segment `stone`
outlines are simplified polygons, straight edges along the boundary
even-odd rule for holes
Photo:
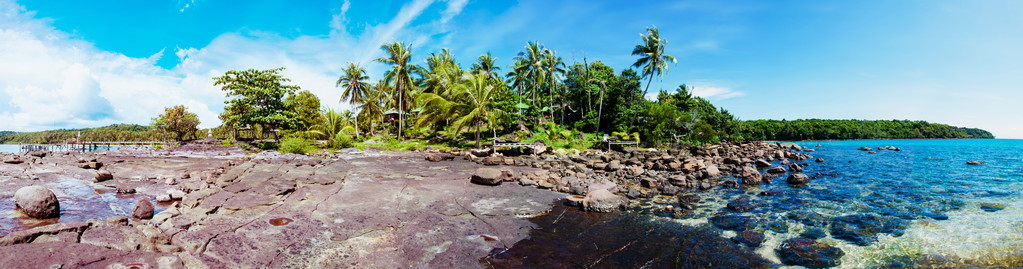
[[[3,162],[9,164],[20,164],[24,162],[17,156],[7,156],[3,158]]]
[[[154,214],[154,207],[152,203],[148,199],[142,198],[137,201],[132,211],[132,217],[136,219],[151,219]]]
[[[741,178],[744,185],[749,185],[751,186],[760,185],[762,180],[762,176],[756,169],[752,167],[747,166],[743,167],[738,177]]]
[[[59,202],[53,192],[46,188],[38,185],[34,185],[21,188],[17,190],[14,196],[16,207],[21,209],[29,217],[40,219],[54,218],[60,216],[60,207]]]
[[[176,189],[171,189],[166,191],[166,194],[173,200],[180,200],[184,198],[186,194],[184,191]]]
[[[729,202],[726,206],[728,209],[736,211],[748,211],[753,209],[756,207],[752,202],[745,198],[738,198],[734,200]]]
[[[800,173],[803,171],[803,167],[800,165],[796,163],[792,163],[788,165],[789,169],[788,170],[794,173]]]
[[[851,215],[843,216],[833,218],[830,227],[830,233],[833,238],[843,240],[861,246],[866,246],[877,241],[879,234],[887,234],[895,236],[901,236],[909,225],[909,221],[897,217],[869,214],[855,214]]]
[[[802,174],[793,174],[788,177],[786,181],[790,184],[793,185],[804,185],[808,183],[809,179],[808,175]]]
[[[756,224],[752,218],[748,216],[736,215],[717,215],[709,218],[709,222],[714,225],[714,226],[724,230],[741,231],[751,230],[756,227]]]
[[[637,166],[635,166],[628,169],[628,170],[633,177],[637,177],[643,174],[646,170],[644,168]]]
[[[450,154],[444,153],[442,154],[430,154],[426,155],[425,160],[432,162],[436,162],[453,160],[455,156]]]
[[[583,210],[597,212],[612,212],[618,210],[623,204],[623,199],[607,190],[599,189],[598,190],[588,193],[583,200]]]
[[[499,185],[503,181],[502,178],[503,173],[500,169],[492,168],[478,168],[472,176],[471,175],[470,182],[483,185]]]
[[[868,147],[861,147],[859,148],[858,149],[858,150],[865,151],[871,151],[872,149]]]
[[[39,158],[43,158],[48,155],[48,152],[46,151],[31,151],[27,153],[29,154],[27,155]]]
[[[736,236],[732,238],[734,242],[752,248],[759,248],[765,240],[764,234],[758,232],[750,231],[742,231],[738,232]]]
[[[112,174],[109,170],[105,169],[101,169],[94,171],[94,176],[93,178],[95,182],[102,182],[108,180],[113,179],[113,175]]]
[[[781,174],[786,172],[786,170],[785,168],[780,166],[775,166],[777,167],[773,167],[767,170],[768,173],[777,174]]]
[[[813,268],[832,267],[841,265],[841,258],[845,253],[839,248],[807,238],[795,238],[784,241],[776,251],[784,264],[802,266]]]
[[[762,159],[759,159],[755,161],[755,166],[759,168],[771,167],[771,163]]]
[[[821,158],[816,158],[815,162],[822,163],[820,162],[825,162],[825,159]]]
[[[975,160],[972,160],[965,162],[969,165],[985,165],[986,163],[982,161]]]

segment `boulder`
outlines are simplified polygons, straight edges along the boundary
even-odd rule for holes
[[[622,198],[604,189],[598,189],[598,190],[588,193],[582,202],[582,206],[584,211],[605,212],[612,212],[618,210],[623,204]]]
[[[788,177],[786,181],[790,184],[795,185],[804,185],[808,183],[809,179],[807,175],[803,174],[793,174]]]
[[[161,195],[157,195],[154,199],[158,202],[168,202],[172,201],[172,198],[167,194],[163,194]]]
[[[802,151],[802,147],[794,143],[781,143],[780,146],[784,149],[790,149],[798,151]]]
[[[815,162],[821,163],[819,162],[825,162],[825,159],[821,158],[816,158]]]
[[[455,156],[450,154],[444,153],[442,154],[430,154],[426,155],[425,160],[432,162],[438,162],[442,161],[453,160]]]
[[[94,170],[99,169],[103,167],[103,163],[95,161],[89,161],[87,162],[80,163],[79,162],[78,167],[84,169],[92,169]]]
[[[762,159],[759,159],[755,161],[755,166],[759,168],[771,167],[771,163]]]
[[[985,165],[986,163],[982,161],[976,160],[972,160],[965,162],[969,165]]]
[[[132,212],[132,217],[136,219],[151,219],[154,214],[154,207],[152,203],[148,200],[144,198],[137,200]]]
[[[19,164],[24,162],[17,156],[7,156],[3,158],[3,162],[9,164]]]
[[[762,176],[756,169],[752,167],[747,166],[743,167],[739,175],[742,180],[744,185],[757,185],[761,184]]]
[[[95,171],[94,172],[94,181],[97,182],[102,182],[108,180],[113,179],[113,175],[112,174],[109,170],[104,169],[100,169]]]
[[[499,185],[502,181],[502,177],[503,173],[500,169],[492,168],[478,168],[475,172],[471,177],[470,182],[483,185]]]
[[[786,170],[785,168],[780,166],[775,166],[777,167],[773,167],[767,170],[768,173],[777,174],[781,174],[786,172]]]
[[[27,153],[29,154],[27,155],[39,158],[43,158],[48,155],[48,152],[46,151],[31,151]]]
[[[628,170],[631,176],[636,177],[637,177],[643,174],[646,170],[644,168],[637,166],[633,166],[635,167],[630,167]]]
[[[841,257],[845,254],[841,249],[807,238],[794,238],[783,242],[776,251],[784,264],[802,266],[813,268],[831,267],[841,265]]]
[[[801,173],[803,170],[802,166],[796,163],[792,163],[788,165],[790,171],[794,173]]]
[[[490,156],[492,151],[488,148],[483,148],[485,149],[473,149],[469,150],[469,153],[474,156],[479,157],[486,157]]]
[[[858,150],[865,151],[871,151],[872,149],[868,147],[861,147],[859,148],[858,149]]]
[[[743,232],[738,232],[736,236],[732,238],[734,242],[752,248],[759,248],[765,240],[764,234],[758,232],[750,231],[741,231]]]
[[[716,177],[720,177],[721,173],[717,165],[712,164],[707,166],[706,171],[707,172],[703,174],[707,177],[712,177],[710,178]]]
[[[16,191],[15,198],[16,207],[21,209],[24,213],[30,217],[40,219],[54,218],[60,216],[60,207],[59,202],[53,192],[42,186],[35,185],[21,188]]]
[[[166,194],[173,200],[179,200],[183,199],[186,194],[185,192],[178,189],[171,189],[166,191]]]
[[[738,198],[734,200],[729,202],[726,207],[731,210],[738,211],[748,211],[753,209],[756,207],[752,202],[745,198]]]

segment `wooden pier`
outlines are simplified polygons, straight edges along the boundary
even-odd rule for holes
[[[63,144],[28,144],[20,146],[22,151],[74,151],[83,152],[99,150],[103,149],[108,150],[113,149],[113,147],[134,146],[149,146],[166,145],[168,142],[160,141],[84,141],[78,140],[76,141],[68,141]]]

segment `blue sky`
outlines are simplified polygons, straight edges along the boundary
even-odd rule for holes
[[[987,129],[1002,138],[1023,138],[1023,49],[1023,1],[1008,1],[490,1],[468,0],[430,1],[252,1],[174,0],[132,1],[0,0],[0,130],[28,131],[72,127],[90,127],[122,122],[146,124],[165,107],[183,103],[199,114],[205,128],[219,125],[216,115],[222,111],[224,94],[211,84],[210,78],[232,69],[287,67],[285,75],[322,98],[325,106],[345,109],[333,84],[345,62],[360,62],[367,66],[373,79],[378,79],[385,67],[371,60],[381,55],[380,43],[405,40],[414,44],[414,60],[421,63],[427,54],[449,47],[466,68],[481,53],[491,52],[506,67],[527,42],[537,40],[569,61],[600,60],[620,71],[636,60],[630,53],[646,26],[657,26],[668,43],[666,52],[679,58],[664,77],[655,79],[651,89],[673,89],[682,82],[695,86],[698,93],[743,119],[835,118],[840,119],[912,119]]]

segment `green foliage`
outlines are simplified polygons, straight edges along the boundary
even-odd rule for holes
[[[650,84],[654,76],[661,76],[669,69],[668,62],[677,63],[676,58],[670,55],[664,54],[665,46],[667,42],[662,39],[659,35],[659,30],[655,27],[646,28],[646,34],[640,34],[643,42],[635,47],[631,54],[641,56],[633,65],[633,67],[640,67],[642,71],[642,75],[649,78],[647,85],[643,92],[644,97],[648,91]]]
[[[68,140],[78,138],[89,141],[163,141],[165,136],[160,132],[154,130],[148,126],[129,124],[115,124],[107,126],[94,128],[66,129],[51,130],[36,132],[9,132],[5,134],[0,134],[0,143],[25,144],[54,144],[63,143]],[[81,136],[77,136],[80,132]]]
[[[306,154],[314,152],[319,149],[314,145],[314,141],[305,138],[297,137],[288,137],[282,140],[278,148],[280,152],[289,153],[302,154]]]
[[[925,138],[994,138],[991,133],[980,129],[956,127],[943,124],[930,123],[923,121],[895,120],[832,120],[809,119],[805,120],[761,120],[745,121],[738,124],[739,134],[747,138],[762,140],[818,140],[841,139],[870,139],[889,138],[902,139]]]
[[[303,90],[286,97],[284,102],[286,107],[290,107],[296,115],[298,120],[295,127],[299,129],[308,129],[321,124],[324,120],[320,112],[321,105],[320,100],[317,96],[306,90]]]
[[[242,127],[252,125],[264,126],[270,129],[289,129],[297,127],[302,123],[297,112],[293,110],[292,105],[284,101],[285,98],[299,90],[299,86],[283,84],[290,81],[278,73],[285,68],[275,68],[277,69],[261,70],[250,69],[242,71],[227,71],[224,76],[214,77],[214,85],[220,86],[230,100],[225,101],[225,111],[220,116],[225,125],[232,127]]]
[[[176,106],[165,108],[165,112],[157,117],[152,119],[152,127],[157,130],[174,134],[177,141],[182,141],[189,135],[193,134],[198,131],[197,127],[200,123],[198,116],[194,113],[188,111],[186,106],[182,105],[176,105]]]

